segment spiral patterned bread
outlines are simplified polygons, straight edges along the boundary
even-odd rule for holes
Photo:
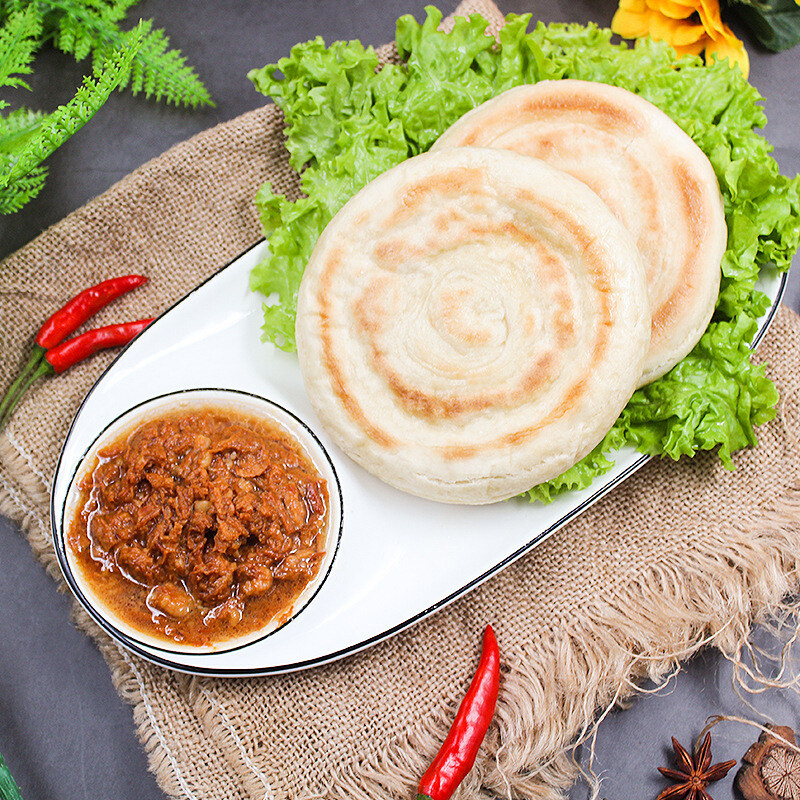
[[[644,385],[665,373],[691,350],[710,322],[719,291],[721,259],[726,248],[727,233],[722,200],[713,168],[704,153],[667,115],[646,100],[627,90],[599,83],[568,79],[521,86],[507,91],[465,115],[440,137],[433,149],[465,145],[502,148],[545,160],[584,182],[598,194],[635,237],[645,264],[652,319],[651,343],[639,385]]]
[[[631,236],[597,196],[580,181],[535,159],[492,148],[456,148],[417,156],[384,173],[351,199],[325,229],[305,270],[299,294],[296,330],[299,361],[308,396],[324,427],[339,446],[364,468],[398,489],[444,502],[479,504],[507,498],[559,474],[592,449],[607,432],[636,387],[649,341],[650,319],[642,262]]]

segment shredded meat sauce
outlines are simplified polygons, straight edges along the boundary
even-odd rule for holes
[[[276,617],[289,616],[292,603],[317,572],[324,553],[324,528],[328,504],[327,483],[282,431],[266,423],[226,411],[203,410],[151,420],[99,452],[95,468],[80,484],[82,510],[74,521],[67,538],[87,578],[98,592],[129,624],[150,634],[192,645],[206,645],[249,633]]]

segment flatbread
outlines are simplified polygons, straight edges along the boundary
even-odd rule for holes
[[[690,351],[709,324],[719,291],[721,260],[726,248],[727,233],[722,200],[713,168],[704,153],[665,113],[641,97],[624,89],[595,82],[568,79],[521,86],[507,91],[466,114],[438,139],[433,149],[465,145],[503,148],[544,160],[583,181],[595,191],[634,235],[645,263],[652,318],[651,344],[639,385],[643,385],[664,374]]]
[[[643,265],[632,237],[598,197],[581,182],[540,161],[499,149],[456,148],[417,156],[384,173],[351,199],[326,227],[305,270],[299,293],[296,332],[299,362],[310,402],[330,436],[357,463],[392,486],[416,495],[444,502],[478,504],[505,499],[561,473],[593,448],[610,428],[636,387],[649,341],[650,322]]]

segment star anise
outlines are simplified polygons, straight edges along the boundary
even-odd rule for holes
[[[708,785],[723,778],[737,764],[735,759],[711,766],[710,733],[707,733],[701,745],[697,748],[693,758],[688,752],[673,736],[672,741],[676,770],[661,767],[657,768],[664,776],[676,782],[673,786],[667,788],[658,795],[657,800],[713,800],[705,790]]]

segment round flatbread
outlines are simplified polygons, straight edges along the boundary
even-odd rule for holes
[[[645,264],[652,319],[651,344],[639,385],[645,384],[664,374],[690,351],[705,330],[711,318],[719,292],[721,260],[726,248],[727,233],[722,199],[711,163],[691,138],[657,107],[628,90],[595,82],[566,79],[516,87],[477,107],[459,120],[436,141],[434,149],[457,146],[497,147],[542,159],[576,177],[593,189],[632,233],[640,249]]]
[[[592,190],[574,178],[542,162],[507,151],[485,148],[456,148],[414,157],[378,177],[347,203],[325,229],[306,268],[299,292],[296,331],[299,362],[311,404],[334,441],[360,465],[386,482],[409,493],[445,502],[477,504],[508,498],[561,473],[593,448],[610,428],[636,387],[649,339],[650,319],[641,257],[630,235]]]

